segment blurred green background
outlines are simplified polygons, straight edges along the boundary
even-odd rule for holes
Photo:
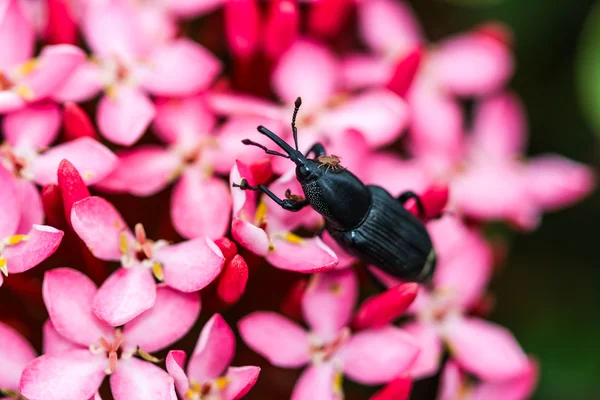
[[[527,352],[534,354],[541,363],[541,381],[534,399],[600,399],[598,376],[600,369],[600,321],[598,308],[600,304],[600,262],[597,255],[600,244],[600,194],[597,190],[593,195],[575,207],[545,216],[540,228],[532,234],[512,233],[511,248],[506,265],[491,287],[499,302],[491,317],[513,331]],[[582,97],[591,89],[600,91],[600,64],[581,65],[582,32],[596,2],[592,0],[445,0],[416,0],[411,2],[429,37],[433,40],[461,31],[488,20],[500,20],[514,31],[517,72],[510,86],[523,98],[529,118],[530,154],[556,152],[578,161],[587,163],[600,170],[600,136],[596,136],[589,119],[585,119]],[[598,31],[598,37],[587,38],[586,61],[591,53],[600,61],[600,17],[586,25],[585,32]],[[600,121],[600,103],[586,105],[585,111],[595,110]],[[596,4],[595,13],[600,16],[600,4]]]

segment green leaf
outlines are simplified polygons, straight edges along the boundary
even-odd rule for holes
[[[579,41],[577,63],[576,68],[578,89],[582,111],[596,133],[600,136],[600,2],[597,2],[588,16],[586,21]]]

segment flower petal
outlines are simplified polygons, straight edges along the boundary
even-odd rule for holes
[[[291,400],[311,400],[315,399],[324,400],[336,400],[340,399],[339,393],[335,392],[335,378],[336,372],[333,363],[325,363],[318,365],[311,365],[302,373],[295,385],[291,396]]]
[[[136,88],[131,87],[124,85],[114,86],[109,95],[105,95],[100,101],[97,112],[97,120],[100,131],[104,137],[113,142],[125,146],[129,146],[136,142],[142,135],[151,122],[155,115],[155,109],[151,100],[142,92]]]
[[[22,241],[17,244],[7,246],[3,252],[3,256],[6,260],[9,273],[18,273],[26,271],[34,267],[46,259],[56,251],[62,239],[64,232],[49,226],[43,225],[34,225],[27,235],[27,239]]]
[[[213,113],[209,110],[205,104],[205,100],[203,95],[199,95],[178,99],[160,99],[156,101],[156,117],[153,123],[153,127],[159,138],[165,142],[170,144],[187,145],[185,144],[196,145],[198,139],[206,137],[207,133],[212,131],[216,123],[216,118]]]
[[[175,186],[172,196],[171,217],[174,226],[178,233],[185,237],[190,238],[205,236],[215,239],[222,236],[226,233],[230,219],[232,203],[230,192],[225,182],[215,177],[205,178],[201,170],[197,168],[188,168],[182,175],[179,181]]]
[[[391,323],[397,318],[405,312],[415,299],[418,291],[418,284],[414,283],[405,283],[390,289],[385,292],[371,297],[365,300],[356,313],[352,324],[355,329],[374,328],[379,328]]]
[[[337,265],[338,260],[334,252],[325,245],[319,237],[303,239],[301,243],[291,242],[285,239],[271,236],[273,248],[275,249],[266,256],[267,261],[276,267],[281,269],[305,273],[313,273],[329,271]]]
[[[273,366],[293,368],[299,367],[307,363],[310,358],[310,345],[308,335],[302,328],[289,320],[273,312],[255,312],[239,320],[238,328],[242,338],[251,349],[265,357]]]
[[[114,163],[116,167],[96,187],[118,192],[127,192],[139,196],[150,196],[160,191],[167,186],[182,166],[182,160],[180,156],[161,147],[153,145],[142,145],[130,150],[121,151],[118,155],[118,162]]]
[[[206,98],[208,105],[217,113],[224,115],[248,116],[261,117],[277,120],[281,120],[283,116],[283,111],[281,107],[267,100],[260,98],[244,94],[213,92],[209,92]]]
[[[26,101],[19,95],[16,92],[7,90],[0,90],[0,114],[3,114],[13,112],[21,108],[26,105]]]
[[[73,204],[82,199],[90,196],[90,193],[81,176],[73,164],[65,159],[60,162],[57,173],[58,189],[61,198],[65,216],[70,216]]]
[[[271,58],[275,59],[285,51],[295,39],[298,33],[299,21],[299,12],[297,2],[288,0],[278,0],[271,3],[268,15],[265,23],[263,36],[264,44],[263,44],[265,53]]]
[[[269,252],[269,247],[270,241],[266,232],[262,229],[252,224],[237,217],[234,216],[231,229],[233,238],[242,246],[256,254],[262,256],[266,256]]]
[[[238,301],[245,291],[248,278],[248,266],[242,255],[236,254],[224,267],[219,280],[217,288],[217,294],[220,299],[227,304],[232,304]]]
[[[382,389],[375,393],[369,400],[405,400],[409,399],[411,393],[412,387],[412,379],[405,375],[403,375],[394,379]]]
[[[170,376],[173,377],[175,386],[180,396],[184,397],[190,386],[188,378],[184,370],[185,363],[186,359],[186,355],[184,351],[178,350],[171,350],[167,355],[165,363],[166,365],[166,369]]]
[[[79,102],[88,100],[100,92],[103,86],[103,68],[100,63],[93,61],[88,61],[81,63],[55,92],[52,97],[61,102],[70,101],[75,102]]]
[[[436,327],[428,324],[414,322],[407,325],[403,326],[404,331],[411,335],[417,342],[420,348],[420,352],[416,361],[410,369],[410,375],[416,379],[420,379],[432,376],[438,371],[443,353],[443,348],[441,339],[437,331]]]
[[[117,369],[110,377],[110,387],[115,400],[178,400],[175,391],[173,378],[157,366],[145,361],[134,358],[118,360]]]
[[[138,265],[134,265],[128,268],[120,268],[108,277],[99,289],[93,300],[93,311],[98,318],[105,323],[112,326],[120,326],[130,321],[155,305],[157,293],[156,284],[150,271],[144,267]]]
[[[513,378],[526,370],[528,363],[527,357],[512,334],[506,329],[490,322],[472,318],[461,318],[448,326],[445,336],[450,346],[452,355],[464,369],[484,379],[496,380]]]
[[[223,400],[233,400],[240,399],[248,393],[256,383],[261,369],[256,366],[246,366],[242,367],[229,367],[226,372],[225,376],[228,380],[228,384],[222,393]]]
[[[6,70],[29,59],[33,54],[35,42],[35,34],[33,28],[28,21],[22,11],[19,1],[15,0],[8,0],[1,3],[0,8],[0,43],[2,43],[2,51],[0,55],[0,70]]]
[[[56,139],[60,125],[60,111],[57,105],[52,103],[37,103],[5,116],[2,122],[4,136],[9,145],[14,148],[21,148],[24,150],[36,150],[46,148]]]
[[[78,105],[72,102],[67,102],[63,104],[63,112],[62,116],[64,127],[64,137],[66,141],[74,140],[83,137],[88,137],[99,141],[100,139],[87,113]]]
[[[96,285],[86,276],[81,272],[68,268],[58,268],[46,272],[44,277],[42,293],[53,326],[60,335],[68,340],[84,346],[94,343],[102,336],[107,337],[112,336],[112,330],[96,318],[92,311],[92,301],[96,291]]]
[[[464,380],[458,365],[453,360],[449,360],[442,371],[439,391],[437,399],[440,400],[454,400],[460,397],[461,391],[464,390]]]
[[[140,85],[154,95],[169,96],[182,96],[194,94],[207,88],[213,81],[221,69],[221,65],[218,59],[202,46],[188,39],[180,38],[165,44],[155,49],[149,59],[141,78]]]
[[[38,157],[32,162],[32,167],[36,182],[41,185],[58,182],[56,175],[60,162],[64,159],[69,160],[79,172],[85,183],[89,185],[93,184],[101,180],[105,177],[114,169],[117,164],[117,157],[106,147],[96,140],[87,137],[83,137],[54,147]]]
[[[19,224],[19,220],[20,214],[19,210],[20,206],[19,195],[19,188],[17,185],[17,179],[0,164],[0,186],[3,192],[2,199],[2,207],[0,207],[0,238],[4,238],[13,235],[16,231]]]
[[[393,66],[383,60],[379,57],[375,57],[370,55],[356,54],[351,54],[342,59],[341,71],[344,84],[348,89],[353,90],[376,86],[384,86],[390,79],[393,75]]]
[[[14,329],[0,322],[0,358],[3,360],[0,366],[0,387],[5,389],[16,390],[19,385],[19,381],[21,374],[27,363],[28,363],[36,357],[35,349]]]
[[[224,16],[225,36],[228,45],[234,55],[243,58],[248,58],[253,54],[259,44],[260,10],[257,3],[252,0],[242,0],[233,2],[229,1],[224,2]]]
[[[199,237],[195,239],[164,247],[156,251],[153,258],[164,266],[164,280],[165,284],[178,290],[185,292],[193,292],[201,290],[213,281],[220,273],[224,264],[224,258],[220,249],[216,246],[212,240],[207,237]]]
[[[409,334],[395,327],[386,327],[381,329],[367,330],[354,334],[344,346],[342,352],[344,374],[360,383],[369,385],[386,383],[409,370],[416,360],[420,350],[418,344]]]
[[[517,377],[504,381],[495,381],[483,382],[472,391],[472,400],[524,400],[530,398],[538,380],[538,368],[535,361],[530,360],[526,371]]]
[[[166,5],[169,11],[183,18],[190,18],[195,17],[209,13],[217,7],[221,6],[224,0],[170,0]]]
[[[164,286],[156,289],[156,301],[153,307],[126,324],[124,329],[125,343],[133,348],[138,346],[147,352],[155,352],[171,345],[185,335],[193,326],[200,312],[200,299],[198,293],[183,293]]]
[[[20,202],[20,221],[16,233],[21,234],[25,234],[31,230],[33,225],[40,224],[44,221],[44,212],[40,192],[34,183],[30,181],[22,179],[18,180],[16,180]]]
[[[275,92],[284,103],[292,104],[298,96],[302,97],[304,111],[313,110],[317,107],[325,104],[335,92],[339,77],[337,61],[332,53],[324,46],[320,44],[303,40],[298,40],[281,56],[272,76],[272,85]]]
[[[67,351],[81,349],[81,346],[69,340],[58,333],[54,327],[50,319],[48,319],[43,326],[43,354],[55,355]],[[94,320],[98,321],[97,320],[94,316]],[[91,315],[91,309],[90,312]]]
[[[352,268],[318,274],[313,277],[302,299],[302,308],[304,317],[313,332],[327,343],[338,337],[341,329],[349,324],[352,311],[356,303],[358,295],[358,284],[356,275]]]
[[[31,400],[78,400],[91,398],[100,386],[105,375],[106,357],[92,354],[88,349],[70,351],[55,355],[44,355],[37,358],[27,365],[21,377],[19,389],[22,395]]]
[[[233,359],[235,351],[235,337],[233,332],[224,319],[218,314],[214,314],[204,326],[201,332],[193,354],[190,358],[187,371],[190,379],[199,382],[205,382],[216,378],[223,375],[226,369],[231,363]]]

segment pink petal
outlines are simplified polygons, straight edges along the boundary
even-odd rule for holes
[[[97,186],[110,191],[127,192],[139,196],[149,196],[157,193],[167,186],[182,166],[183,163],[181,157],[175,153],[154,145],[142,145],[130,150],[121,151],[118,155],[118,162],[115,162],[115,167],[112,172],[105,177]]]
[[[154,95],[183,96],[196,93],[207,88],[214,80],[221,68],[219,60],[207,50],[195,42],[182,38],[170,42],[159,47],[152,53],[143,73],[140,85]]]
[[[342,269],[350,266],[354,263],[356,259],[352,256],[345,252],[335,240],[330,236],[328,232],[324,231],[322,235],[322,239],[325,245],[331,249],[335,254],[338,259],[338,263],[334,269]]]
[[[264,31],[264,48],[267,55],[273,58],[277,57],[289,47],[296,37],[298,33],[299,17],[298,5],[295,1],[287,0],[278,0],[271,3]]]
[[[107,278],[99,289],[93,300],[93,310],[96,316],[105,323],[112,326],[120,326],[130,321],[145,311],[153,307],[155,303],[157,294],[156,285],[153,277],[150,271],[144,267],[138,265],[134,265],[129,268],[120,268]]]
[[[459,367],[456,362],[449,360],[446,364],[442,372],[439,393],[437,399],[440,400],[455,400],[460,397],[462,389],[464,391],[464,380]]]
[[[49,146],[57,137],[60,124],[60,111],[57,105],[52,103],[37,103],[5,116],[2,122],[2,126],[5,138],[9,145],[14,148],[21,148],[25,150],[33,150],[42,149]]]
[[[156,301],[153,307],[126,324],[124,329],[125,345],[134,348],[138,346],[147,352],[155,352],[171,345],[185,335],[193,326],[200,312],[200,299],[198,293],[184,293],[165,287],[159,287],[156,292]]]
[[[593,191],[596,185],[596,179],[594,171],[589,167],[558,155],[549,154],[532,158],[527,165],[527,177],[528,183],[527,188],[536,203],[545,210],[552,211],[569,206],[579,201]]]
[[[19,95],[15,92],[7,90],[0,90],[0,114],[4,114],[18,110],[26,105],[26,101]]]
[[[120,243],[119,245],[121,232],[125,232],[128,243],[133,244],[135,239],[119,213],[113,205],[101,197],[92,196],[81,200],[73,204],[71,212],[71,222],[75,231],[88,247],[93,255],[98,258],[105,260],[120,260],[121,256]]]
[[[69,340],[58,333],[52,324],[51,320],[49,319],[43,324],[43,354],[55,355],[67,351],[81,349],[81,346]],[[93,318],[97,321],[95,317]]]
[[[21,374],[27,363],[34,359],[36,355],[35,351],[31,345],[16,331],[12,328],[4,324],[0,323],[0,358],[3,360],[0,366],[0,387],[6,389],[17,390]]]
[[[207,133],[212,131],[216,123],[216,118],[210,110],[206,107],[204,96],[193,96],[180,99],[159,99],[156,103],[156,117],[153,123],[153,127],[159,138],[165,142],[171,144],[186,145],[184,144],[196,145],[198,139],[206,137]]]
[[[96,140],[87,137],[83,137],[54,147],[36,158],[32,163],[32,167],[36,182],[41,185],[52,183],[56,183],[56,175],[60,162],[64,159],[69,160],[79,172],[84,181],[88,186],[101,180],[105,177],[114,169],[117,164],[117,157],[106,147]]]
[[[228,45],[234,55],[242,57],[249,57],[255,50],[259,43],[260,11],[255,0],[241,0],[233,2],[229,1],[224,3],[225,33]]]
[[[271,237],[274,250],[270,252],[266,257],[267,261],[274,266],[281,269],[304,273],[313,273],[329,271],[337,265],[338,260],[334,252],[325,245],[319,237],[303,239],[301,243],[295,243],[276,237]]]
[[[115,400],[177,400],[175,392],[173,378],[160,368],[152,364],[142,360],[134,358],[128,358],[130,359],[118,360],[117,369],[110,377],[110,387]]]
[[[164,247],[156,251],[153,257],[157,261],[164,267],[164,280],[165,284],[178,290],[185,292],[193,292],[201,290],[213,281],[220,273],[224,264],[224,258],[219,248],[207,237],[199,237],[195,239]]]
[[[3,256],[6,260],[9,273],[18,273],[26,271],[34,267],[46,259],[55,252],[59,245],[64,234],[63,232],[52,227],[44,225],[33,225],[27,236],[28,238],[15,245],[10,245],[5,248],[3,252]]]
[[[242,338],[250,348],[264,357],[274,366],[293,368],[299,367],[307,363],[310,358],[310,345],[308,335],[302,328],[289,320],[273,312],[255,312],[239,320],[238,328]]]
[[[205,236],[215,239],[224,235],[228,229],[231,214],[232,200],[226,183],[215,177],[204,178],[202,171],[198,168],[187,168],[183,174],[180,180],[175,186],[172,196],[171,217],[174,227],[182,236],[190,238]]]
[[[42,291],[45,303],[49,313],[52,325],[60,335],[69,340],[83,346],[87,346],[98,341],[101,336],[108,337],[112,335],[112,330],[98,320],[92,312],[92,301],[96,293],[96,285],[86,276],[81,272],[68,268],[59,268],[45,272]]]
[[[331,363],[324,363],[322,364],[309,366],[301,375],[295,385],[291,396],[291,400],[311,400],[315,399],[324,400],[338,400],[341,398],[340,393],[336,393],[334,384],[336,372],[334,365]]]
[[[382,54],[388,54],[393,53],[398,56],[418,44],[424,39],[418,22],[412,10],[408,4],[391,0],[372,0],[365,2],[361,2],[359,6],[359,31],[362,39],[370,48]]]
[[[261,369],[255,366],[246,366],[242,367],[229,367],[227,370],[225,375],[229,380],[227,385],[222,394],[223,400],[234,400],[239,399],[246,395],[256,383]]]
[[[55,355],[42,355],[27,365],[21,377],[19,389],[21,394],[30,400],[78,400],[91,398],[100,386],[105,375],[106,361],[105,356],[94,355],[87,349],[69,351]]]
[[[360,383],[369,385],[385,383],[406,372],[414,363],[420,351],[418,344],[410,335],[395,327],[386,327],[380,329],[363,331],[353,335],[344,346],[342,352],[344,374]]]
[[[351,54],[342,59],[341,72],[344,84],[348,89],[353,90],[376,86],[384,86],[389,80],[393,74],[393,66],[383,60],[379,57],[375,57],[370,55],[356,54]]]
[[[170,376],[173,377],[175,386],[177,390],[181,397],[184,397],[190,386],[188,378],[184,370],[186,358],[185,352],[180,350],[171,350],[167,355],[165,363],[166,365],[166,369]]]
[[[0,164],[0,185],[3,189],[3,196],[2,200],[3,204],[0,208],[0,238],[4,238],[13,235],[16,231],[19,224],[19,219],[20,215],[19,210],[20,206],[19,195],[19,188],[17,185],[17,179]]]
[[[269,252],[270,241],[266,232],[262,229],[237,217],[234,216],[231,229],[233,238],[242,246],[256,254],[262,256],[266,256]]]
[[[356,276],[352,268],[315,275],[312,279],[302,299],[302,309],[304,317],[313,332],[326,342],[334,340],[339,334],[341,329],[349,324],[352,311],[356,303],[358,294],[358,284]]]
[[[53,94],[53,98],[62,102],[68,101],[79,102],[88,100],[97,94],[103,88],[103,67],[98,61],[88,61],[82,63],[73,71],[69,77]]]
[[[39,190],[34,183],[20,178],[17,182],[17,186],[19,194],[20,215],[20,219],[18,227],[15,233],[21,234],[25,234],[31,230],[33,225],[40,225],[44,220],[44,213],[43,206]]]
[[[447,328],[446,338],[450,346],[452,355],[464,369],[484,379],[496,380],[513,378],[526,370],[528,362],[527,357],[512,334],[506,329],[490,322],[473,318],[457,319]]]
[[[166,5],[169,11],[183,18],[189,17],[187,18],[203,15],[210,12],[221,5],[225,1],[221,0],[170,0]]]
[[[512,74],[514,68],[512,55],[506,45],[488,36],[477,34],[463,34],[444,41],[433,56],[438,78],[447,89],[456,94],[464,96],[474,95],[478,96],[490,94],[504,86]]]
[[[379,294],[366,299],[357,311],[354,318],[352,325],[355,329],[376,328],[380,328],[392,322],[406,311],[416,298],[418,289],[418,284],[414,283],[404,283]]]
[[[409,110],[407,104],[398,96],[390,91],[383,89],[379,89],[364,93],[351,99],[340,107],[328,113],[323,124],[329,129],[339,134],[344,132],[348,129],[355,129],[361,132],[370,147],[380,147],[391,143],[397,139],[408,125],[409,119]]]
[[[97,120],[100,131],[104,137],[113,142],[125,146],[129,146],[136,142],[143,134],[155,115],[155,109],[153,103],[146,95],[136,88],[131,87],[124,85],[115,86],[111,94],[103,97],[98,105]]]
[[[3,50],[0,56],[0,69],[5,71],[16,65],[26,61],[33,55],[35,40],[34,32],[33,28],[23,13],[18,0],[5,0],[0,6],[0,42]]]
[[[24,76],[18,83],[30,88],[34,96],[33,100],[39,100],[52,95],[54,91],[58,89],[65,83],[72,73],[85,59],[85,53],[77,47],[70,45],[59,45],[47,46],[43,48],[37,60],[38,65],[29,73]]]
[[[281,119],[283,111],[279,106],[267,100],[243,94],[225,93],[214,92],[208,94],[206,99],[209,106],[217,113],[226,115],[253,116],[268,118],[275,120]]]
[[[336,91],[339,74],[337,61],[332,53],[324,46],[320,44],[302,40],[298,40],[281,56],[272,76],[272,85],[275,92],[284,103],[292,104],[298,96],[302,97],[304,112],[325,104]]]
[[[204,326],[200,335],[192,356],[189,361],[188,369],[189,378],[198,382],[205,382],[216,378],[222,375],[231,363],[233,359],[235,351],[235,337],[233,332],[226,322],[219,314],[214,314]]]
[[[435,326],[423,323],[414,322],[407,325],[403,326],[404,331],[411,335],[417,342],[420,349],[420,352],[416,361],[410,369],[410,375],[416,379],[421,379],[435,375],[439,369],[443,353],[443,347],[441,339]]]
[[[530,360],[526,371],[517,377],[504,381],[495,381],[483,382],[474,389],[472,395],[472,400],[524,400],[530,398],[536,386],[538,378],[538,370],[536,362]]]

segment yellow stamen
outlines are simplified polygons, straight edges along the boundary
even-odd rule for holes
[[[216,387],[220,390],[224,390],[228,385],[230,381],[231,380],[227,377],[220,377],[214,380],[214,382]]]
[[[82,175],[84,181],[88,181],[92,179],[94,177],[94,173],[91,171],[84,171]]]
[[[31,236],[19,234],[21,235],[14,235],[9,237],[5,239],[5,243],[8,245],[15,245],[23,241],[26,241],[30,239],[30,237]]]
[[[336,283],[331,285],[330,284],[329,290],[332,294],[337,295],[339,295],[342,291],[342,287],[340,284]]]
[[[32,73],[39,65],[39,61],[35,59],[31,59],[19,66],[18,71],[21,75],[28,75]]]
[[[7,260],[3,257],[0,257],[0,271],[6,276],[8,276],[7,264]]]
[[[162,359],[156,357],[146,352],[139,347],[138,346],[137,351],[138,355],[143,359],[152,363],[157,364],[163,361],[162,360]]]
[[[275,247],[270,241],[268,249],[269,252],[273,252],[275,249]]]
[[[336,394],[342,393],[343,387],[342,389],[343,380],[343,376],[341,373],[337,372],[334,376],[333,385],[333,389]]]
[[[304,239],[301,237],[297,235],[290,232],[288,232],[284,237],[285,240],[291,243],[304,245]]]
[[[262,201],[258,204],[255,215],[255,220],[257,225],[261,224],[264,220],[266,216],[267,212],[267,206],[266,202]]]
[[[128,243],[127,236],[125,231],[121,231],[119,239],[119,247],[122,254],[124,254],[127,252],[128,248]]]
[[[15,88],[15,92],[21,97],[26,100],[29,101],[33,100],[35,98],[35,94],[31,88],[25,85],[20,85]]]
[[[116,100],[117,96],[117,89],[115,85],[110,85],[105,88],[105,94],[112,100]]]
[[[198,399],[202,389],[198,383],[194,381],[190,382],[190,388],[186,391],[185,396],[186,398],[191,400],[194,399]]]
[[[152,267],[152,272],[154,276],[158,281],[163,282],[164,280],[164,271],[162,266],[160,263],[156,262]]]

